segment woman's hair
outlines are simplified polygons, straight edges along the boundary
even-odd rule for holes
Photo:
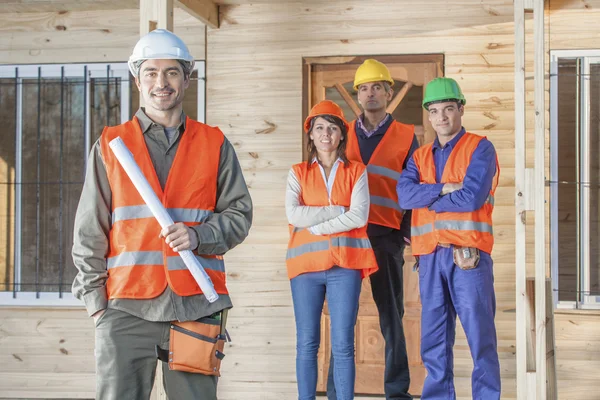
[[[325,114],[323,115],[318,115],[311,119],[310,123],[310,127],[307,133],[308,137],[307,146],[308,160],[307,158],[309,169],[312,164],[312,160],[317,156],[317,150],[313,140],[310,138],[310,134],[312,133],[316,119],[320,117],[331,123],[332,123],[339,127],[341,131],[341,140],[338,146],[337,152],[337,156],[341,159],[347,168],[349,161],[346,155],[347,134],[347,130],[346,125],[340,118],[329,114]]]

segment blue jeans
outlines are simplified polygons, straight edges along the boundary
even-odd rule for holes
[[[326,271],[305,273],[291,279],[292,294],[296,324],[297,341],[296,371],[298,384],[299,400],[314,400],[316,396],[316,389],[318,372],[317,355],[320,343],[320,322],[325,296],[327,299],[331,322],[331,332],[332,352],[334,356],[334,383],[336,388],[338,400],[350,400],[354,398],[355,373],[354,344],[354,328],[356,323],[361,285],[361,271],[334,267]]]
[[[397,231],[393,231],[388,234],[377,236],[371,236],[370,240],[376,257],[379,270],[370,276],[370,280],[373,298],[378,310],[380,327],[385,343],[384,393],[387,400],[396,400],[413,399],[408,392],[410,384],[410,378],[405,336],[403,328],[404,303],[403,290],[404,240]],[[333,363],[330,363],[327,391],[327,399],[336,400],[336,393],[333,381]]]

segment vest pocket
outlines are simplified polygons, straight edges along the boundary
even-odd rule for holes
[[[170,339],[168,361],[169,369],[207,375],[220,376],[220,364],[225,355],[223,354],[224,344],[226,340],[226,335],[220,333],[221,329],[219,321],[206,319],[202,319],[198,321],[176,322],[172,322],[170,328]]]

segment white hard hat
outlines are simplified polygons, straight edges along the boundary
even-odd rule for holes
[[[151,59],[173,59],[183,61],[190,65],[189,72],[194,68],[194,59],[183,41],[176,34],[164,29],[156,29],[141,37],[135,46],[128,62],[129,69],[134,76],[138,77],[139,61]]]

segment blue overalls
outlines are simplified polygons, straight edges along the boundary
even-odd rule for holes
[[[453,378],[453,347],[455,340],[456,316],[459,317],[467,338],[474,364],[472,376],[472,399],[477,400],[499,400],[501,385],[496,332],[494,320],[496,304],[493,283],[493,263],[489,254],[481,250],[479,266],[470,270],[462,270],[453,262],[453,245],[448,247],[438,246],[434,252],[419,257],[419,282],[422,307],[421,330],[421,356],[428,373],[423,387],[422,400],[456,399]],[[496,154],[493,145],[484,138],[473,154],[461,189],[444,196],[439,195],[444,184],[421,184],[419,171],[411,157],[397,185],[400,206],[404,209],[414,209],[426,207],[436,212],[469,212],[481,208],[489,195],[496,169]],[[453,149],[464,133],[464,129],[442,148],[436,138],[432,149],[436,172],[436,181],[440,182],[445,165]]]

